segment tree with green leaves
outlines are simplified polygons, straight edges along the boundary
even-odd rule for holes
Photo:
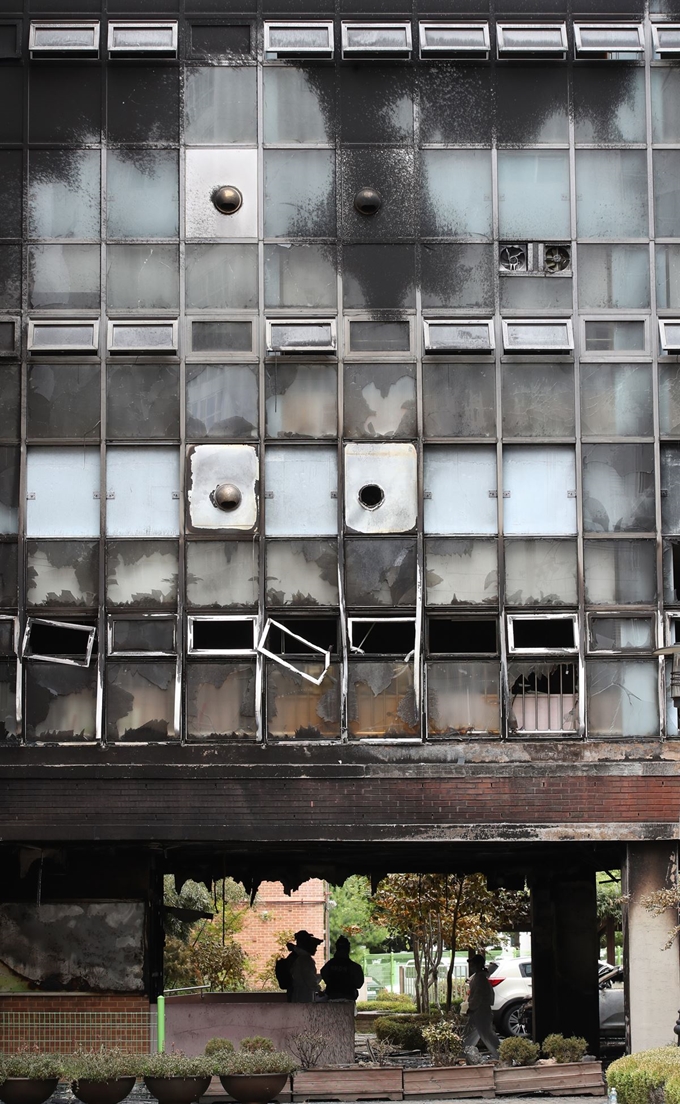
[[[390,949],[390,933],[386,927],[375,922],[372,909],[370,880],[364,876],[352,875],[342,885],[330,887],[329,931],[331,946],[334,946],[338,937],[343,935],[349,939],[352,955],[359,954],[364,947],[371,952],[377,953]]]

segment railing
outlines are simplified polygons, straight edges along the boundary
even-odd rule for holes
[[[78,1048],[119,1047],[129,1052],[146,1053],[158,1047],[156,1011],[153,1007],[148,1011],[71,1012],[67,1011],[0,1011],[0,1052],[13,1052],[22,1047],[28,1046],[51,1052],[68,1052]]]

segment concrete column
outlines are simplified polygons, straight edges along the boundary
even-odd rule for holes
[[[627,1003],[629,1026],[629,1048],[633,1052],[676,1043],[673,1029],[680,1006],[680,953],[677,940],[669,949],[664,949],[670,931],[678,922],[677,909],[671,909],[657,918],[643,907],[642,898],[658,889],[669,888],[676,883],[678,853],[677,844],[669,842],[657,843],[629,843],[623,877],[627,903],[624,909],[624,942],[627,979]]]
[[[598,943],[595,878],[593,871],[585,869],[577,872],[551,872],[533,877],[531,887],[532,917],[532,955],[534,1036],[539,1042],[552,1032],[586,1037],[590,1054],[599,1054],[599,1019],[597,975]]]

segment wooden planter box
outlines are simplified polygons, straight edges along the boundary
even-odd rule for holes
[[[378,1099],[403,1100],[402,1067],[355,1067],[353,1068],[322,1068],[298,1072],[293,1075],[293,1091],[295,1100],[349,1100]]]
[[[582,1062],[525,1067],[495,1067],[494,1074],[496,1094],[522,1094],[532,1092],[542,1092],[557,1095],[604,1095],[605,1087],[601,1062]]]
[[[439,1094],[457,1098],[494,1095],[494,1067],[490,1065],[468,1066],[459,1066],[403,1069],[404,1097],[425,1095],[431,1097]]]

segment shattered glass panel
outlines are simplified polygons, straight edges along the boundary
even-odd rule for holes
[[[421,221],[421,234],[425,237],[454,237],[463,239],[492,237],[492,190],[490,153],[484,150],[423,150],[421,154],[424,193]]]
[[[320,605],[331,606],[338,604],[338,555],[336,542],[326,540],[308,541],[267,542],[266,562],[267,570],[266,581],[267,585],[266,600],[269,605],[312,606]]]
[[[178,156],[174,150],[113,149],[108,151],[107,164],[107,230],[109,238],[137,238],[176,237],[178,233]]]
[[[331,73],[323,68],[310,66],[305,68],[277,67],[264,68],[264,142],[293,144],[333,142],[335,135],[335,90]]]
[[[496,124],[499,143],[507,145],[568,143],[568,97],[567,74],[561,66],[536,68],[534,65],[508,68],[496,67]],[[522,30],[523,37],[528,32]]]
[[[177,541],[122,540],[107,542],[107,575],[106,596],[107,604],[112,607],[143,609],[175,609],[177,600],[178,560]]]
[[[215,66],[211,67],[186,67],[184,101],[185,111],[185,140],[188,145],[247,145],[257,142],[257,68],[248,66]]]
[[[258,560],[259,551],[257,543],[248,541],[186,541],[186,596],[188,605],[195,609],[227,609],[233,607],[249,607],[257,604],[259,575]]]
[[[673,144],[680,142],[680,71],[672,67],[652,67],[651,76],[652,135],[654,143]]]
[[[42,662],[34,662],[26,664],[26,688],[25,701],[27,742],[62,742],[94,740],[96,732],[96,693],[97,675],[96,664],[92,663],[88,668],[67,666]]]
[[[653,430],[652,365],[639,364],[595,363],[582,363],[581,368],[581,426],[583,435],[610,436],[652,436]],[[660,420],[669,415],[660,402]],[[669,401],[669,411],[673,407]]]
[[[344,433],[346,437],[371,439],[412,437],[416,435],[416,393],[415,364],[346,364],[344,370]]]
[[[420,253],[422,301],[423,308],[466,309],[477,311],[493,310],[494,300],[493,282],[494,252],[491,245],[423,242]]]
[[[17,726],[16,721],[16,664],[11,661],[0,661],[0,741],[11,742],[16,735]]]
[[[287,244],[264,244],[264,284],[265,308],[295,308],[302,307],[335,309],[337,302],[337,262],[335,245]]]
[[[504,364],[502,371],[502,388],[503,432],[505,436],[532,437],[573,436],[575,432],[574,393],[574,373],[572,364],[513,364]]]
[[[189,739],[210,742],[233,737],[255,738],[257,731],[255,709],[255,663],[192,663],[187,665],[187,735]]]
[[[588,728],[589,736],[620,737],[633,737],[658,736],[659,728],[658,687],[658,661],[635,661],[597,660],[587,663],[587,688]]]
[[[114,741],[131,741],[154,742],[177,738],[174,722],[176,675],[176,666],[174,662],[117,662],[109,659],[106,670],[106,730],[108,739]]]
[[[98,245],[50,244],[29,247],[29,307],[38,309],[71,308],[76,310],[98,308],[100,304],[100,249]]]
[[[267,150],[264,154],[264,232],[266,236],[315,237],[333,237],[336,231],[335,188],[335,152],[328,150]]]
[[[376,606],[414,606],[416,601],[416,542],[412,539],[388,538],[349,539],[345,541],[346,604],[351,607]]]
[[[496,488],[497,484],[496,451],[492,446],[429,446],[425,451],[423,479],[425,491],[424,512],[424,532],[438,534],[491,534],[497,532],[498,525]],[[456,487],[455,496],[451,494],[451,487]]]
[[[395,662],[383,660],[360,661],[352,660],[349,665],[348,712],[348,727],[350,738],[397,738],[420,737],[419,717],[416,708],[413,680],[413,664],[400,660]]]
[[[337,367],[332,364],[300,364],[280,363],[278,359],[274,363],[265,365],[265,391],[266,431],[268,436],[281,438],[298,437],[320,438],[337,436]]]
[[[186,309],[258,309],[258,293],[257,246],[243,243],[217,244],[205,244],[186,243]]]
[[[514,540],[505,542],[506,605],[515,606],[543,606],[576,605],[578,601],[577,580],[577,556],[576,543],[571,541],[529,540]]]
[[[56,238],[97,239],[100,235],[100,153],[96,150],[32,150],[29,159],[29,199],[28,203],[29,233],[32,238]]]
[[[564,732],[574,734],[578,733],[578,698],[576,665],[571,663],[539,662],[509,662],[508,667],[509,709],[508,731],[510,736],[536,732]]]
[[[633,531],[649,531],[655,528],[654,459],[652,444],[594,444],[583,446],[583,507],[584,529],[588,532]]]
[[[647,618],[590,617],[590,646],[592,650],[597,651],[629,650],[650,651],[654,646],[654,635],[652,618]]]
[[[467,661],[463,663],[455,661],[429,661],[427,665],[427,691],[428,737],[451,737],[482,733],[495,736],[500,734],[500,676],[498,662]]]
[[[649,249],[647,245],[592,245],[580,244],[578,248],[579,286],[579,307],[586,309],[633,309],[648,308],[650,304],[650,266]]]
[[[95,607],[98,602],[98,584],[99,544],[94,541],[42,541],[28,540],[27,545],[26,601],[28,606],[56,608],[62,607]]]
[[[498,569],[496,541],[473,539],[425,538],[425,563],[426,601],[428,605],[484,604],[495,605],[498,600]]]
[[[186,433],[189,438],[251,439],[258,436],[258,365],[244,364],[215,365],[186,364]]]
[[[179,367],[172,365],[108,364],[107,369],[107,436],[122,439],[179,438]]]
[[[573,446],[521,446],[517,445],[503,448],[503,494],[509,496],[504,502],[504,529],[507,534],[524,535],[567,535],[576,533],[575,456]]]
[[[657,237],[680,237],[680,185],[677,180],[680,169],[680,150],[653,150],[653,161],[655,217],[655,229]]]
[[[17,603],[18,571],[18,551],[16,543],[2,542],[0,546],[0,606],[7,608],[15,607]]]
[[[656,243],[655,252],[656,280],[657,307],[663,309],[680,309],[680,245]]]
[[[435,363],[423,366],[423,415],[425,436],[433,438],[440,437],[490,437],[495,435],[496,426],[495,411],[495,368],[493,364]]]
[[[656,549],[653,541],[611,540],[594,541],[584,542],[585,594],[586,602],[595,605],[649,604],[656,602]]]
[[[307,740],[340,737],[340,666],[332,663],[320,685],[316,686],[300,675],[272,661],[266,663],[267,693],[267,729],[269,737],[275,739],[293,738]],[[323,662],[296,659],[295,665],[317,679],[323,671]]]
[[[507,240],[526,237],[539,239],[566,238],[570,237],[569,164],[568,151],[498,150],[499,228],[500,237]]]
[[[29,364],[27,371],[28,388],[27,403],[27,437],[32,438],[97,438],[100,434],[100,369],[98,365],[49,364]]]
[[[581,150],[575,154],[576,170],[577,231],[579,237],[598,239],[618,239],[632,237],[647,237],[648,227],[646,152],[639,150]]]
[[[574,67],[573,80],[575,115],[575,142],[598,145],[646,142],[644,70],[640,68],[611,66],[595,66],[591,67]],[[664,71],[652,69],[652,86],[655,76]]]
[[[179,309],[179,256],[177,247],[169,244],[143,244],[115,245],[107,246],[107,304],[111,310],[134,310]]]

